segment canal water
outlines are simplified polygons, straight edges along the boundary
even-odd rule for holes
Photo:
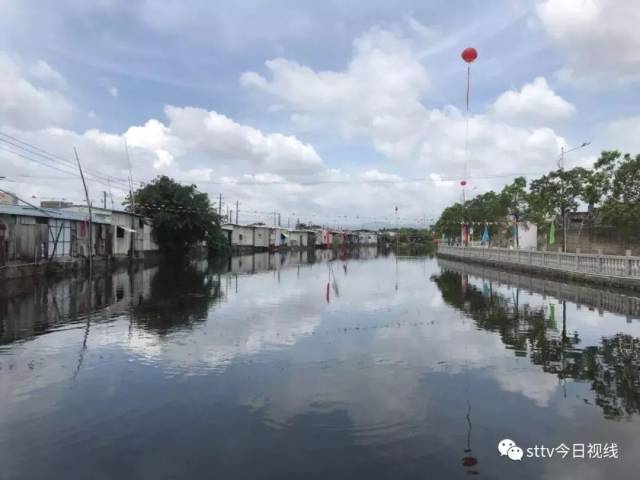
[[[489,478],[610,479],[637,478],[637,458],[640,451],[640,324],[637,298],[618,292],[589,291],[574,285],[557,284],[429,257],[394,257],[370,249],[339,258],[330,252],[244,255],[217,266],[198,261],[186,266],[164,265],[87,280],[76,279],[3,288],[0,298],[0,479],[286,479],[344,479]],[[515,446],[501,455],[497,447],[506,438],[523,450],[521,461]],[[543,446],[554,451],[552,458],[528,457]]]

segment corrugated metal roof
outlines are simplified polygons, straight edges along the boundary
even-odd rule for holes
[[[19,205],[6,205],[2,204],[0,207],[0,215],[11,215],[31,217],[40,217],[58,219],[64,220],[83,221],[87,219],[87,213],[79,212],[63,209],[42,208],[38,209],[27,206]],[[98,218],[95,213],[92,216],[92,222],[99,224],[110,224],[110,221],[102,218]]]

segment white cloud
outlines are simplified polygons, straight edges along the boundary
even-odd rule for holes
[[[376,169],[371,169],[363,172],[362,177],[364,180],[368,181],[393,182],[400,181],[403,179],[398,175],[394,174],[390,174],[382,172]]]
[[[15,59],[5,54],[0,52],[0,70],[2,74],[0,78],[0,125],[7,125],[25,129],[34,129],[63,124],[70,118],[73,108],[70,102],[61,94],[55,91],[36,87],[25,78],[25,72],[23,66]]]
[[[465,148],[466,118],[458,108],[450,105],[440,108],[429,108],[421,101],[429,90],[429,77],[420,56],[425,47],[423,37],[416,37],[416,28],[404,24],[388,30],[374,28],[354,41],[352,58],[345,69],[340,71],[317,71],[293,61],[280,58],[266,62],[267,75],[247,71],[240,78],[241,85],[264,91],[297,114],[323,118],[339,126],[344,137],[359,135],[370,139],[376,151],[395,161],[397,165],[406,165],[423,170],[425,175],[432,173],[452,178],[461,177],[467,162],[469,176],[505,174],[505,164],[514,172],[526,171],[532,163],[540,170],[553,167],[555,158],[564,140],[539,120],[526,123],[496,115],[492,111],[469,118],[469,141],[468,154]],[[505,100],[500,101],[501,113],[512,113],[531,114],[530,97],[541,99],[555,108],[554,118],[570,115],[574,107],[555,94],[543,79],[537,80],[515,93],[515,102],[509,94],[504,98],[511,99],[510,109],[501,107]],[[442,202],[449,201],[457,195],[452,188],[450,198],[439,198]],[[487,187],[487,181],[475,183]],[[440,182],[438,186],[444,188],[448,185]]]
[[[550,38],[564,50],[572,65],[581,75],[594,76],[605,76],[620,80],[640,79],[640,13],[640,9],[635,2],[612,0],[544,0],[537,3],[536,12]]]
[[[520,91],[511,90],[503,93],[499,96],[493,106],[494,113],[501,118],[513,121],[524,121],[528,123],[539,123],[543,124],[554,121],[568,119],[575,113],[576,109],[574,105],[566,101],[552,90],[544,77],[537,77],[533,82],[525,84]]]
[[[157,175],[164,174],[180,180],[199,184],[201,190],[217,195],[219,186],[200,183],[226,179],[225,196],[242,200],[244,206],[283,205],[289,202],[300,204],[297,196],[309,191],[298,184],[287,182],[290,174],[302,175],[310,173],[324,177],[326,171],[322,160],[313,147],[293,137],[277,133],[267,134],[255,128],[240,124],[219,113],[195,108],[166,107],[167,120],[150,119],[145,124],[129,127],[123,134],[109,133],[94,129],[79,133],[61,128],[49,128],[30,131],[8,126],[3,130],[15,137],[44,149],[70,161],[66,164],[41,158],[29,153],[36,161],[31,162],[9,153],[0,157],[0,171],[14,182],[11,187],[16,193],[39,198],[64,196],[79,201],[82,197],[81,184],[73,178],[78,175],[73,162],[73,148],[77,147],[89,179],[90,193],[96,195],[109,187],[106,177],[110,177],[111,188],[117,203],[127,194],[129,170],[125,149],[125,139],[129,148],[134,180],[147,182]],[[21,181],[22,175],[43,177],[43,173],[56,179]],[[269,184],[276,182],[274,186],[256,188],[256,184]],[[49,170],[43,165],[49,165],[58,171]],[[250,181],[255,185],[237,184]],[[275,195],[271,188],[278,188]]]
[[[368,132],[374,122],[385,122],[389,116],[395,117],[421,111],[420,98],[429,84],[428,74],[413,50],[411,39],[401,32],[392,32],[375,28],[353,41],[354,55],[345,71],[314,71],[309,67],[281,58],[267,61],[266,66],[270,74],[270,80],[255,72],[246,72],[240,78],[241,85],[259,88],[278,97],[299,113],[311,112],[338,117],[339,124],[346,135]]]
[[[119,93],[117,87],[113,86],[109,86],[107,90],[110,95],[115,98],[119,96]]]
[[[64,78],[59,72],[54,69],[46,62],[42,60],[37,61],[29,66],[29,74],[33,77],[42,81],[56,84],[62,86],[66,83]]]
[[[243,161],[257,168],[273,172],[294,174],[317,173],[324,169],[322,159],[311,145],[303,143],[295,137],[278,133],[266,134],[255,128],[240,124],[225,116],[216,112],[197,108],[168,106],[165,110],[172,133],[183,140],[187,145],[208,155],[212,159],[227,161]]]

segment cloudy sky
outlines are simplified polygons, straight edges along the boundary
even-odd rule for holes
[[[117,207],[127,189],[128,166],[124,140],[129,147],[134,182],[144,182],[162,173],[195,184],[215,198],[222,192],[225,212],[240,201],[240,222],[272,219],[274,210],[286,218],[342,225],[394,220],[394,206],[398,206],[401,223],[410,224],[437,217],[443,206],[461,198],[459,182],[467,164],[467,196],[498,188],[518,174],[537,175],[555,167],[561,146],[571,148],[589,140],[593,144],[566,157],[567,166],[589,165],[602,149],[616,148],[639,153],[640,11],[632,2],[602,0],[474,1],[363,0],[314,2],[293,0],[214,2],[203,0],[119,0],[38,2],[34,0],[0,0],[0,177],[0,187],[35,201],[53,198],[82,199],[82,186],[73,165],[75,146],[88,173],[90,194],[97,204],[109,189]],[[467,45],[477,48],[480,56],[472,66],[468,152],[465,148],[465,105],[466,67],[459,54]]]

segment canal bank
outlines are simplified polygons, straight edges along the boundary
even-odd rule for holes
[[[526,250],[516,250],[503,248],[469,247],[454,246],[439,244],[437,252],[438,257],[499,267],[504,269],[568,280],[575,280],[603,286],[640,291],[640,257],[628,255],[624,256],[593,254],[570,253]]]

